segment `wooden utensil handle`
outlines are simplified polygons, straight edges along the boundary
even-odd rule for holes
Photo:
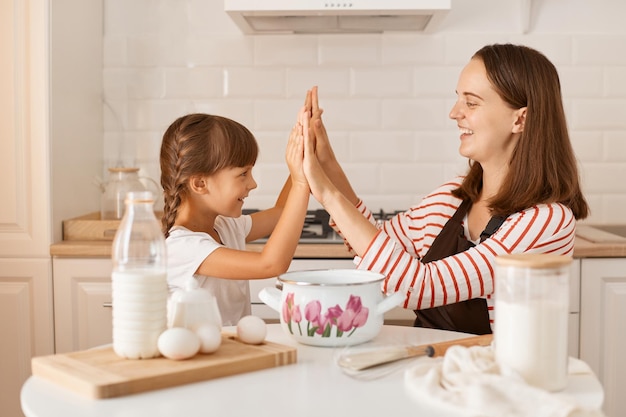
[[[443,342],[431,344],[429,347],[429,352],[428,356],[433,357],[443,356],[449,347],[456,345],[465,346],[486,346],[490,345],[493,339],[493,334],[487,334],[485,335],[475,336]]]

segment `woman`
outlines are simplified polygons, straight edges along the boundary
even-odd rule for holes
[[[572,256],[576,221],[588,216],[588,206],[581,192],[575,158],[569,139],[562,102],[558,75],[554,66],[544,55],[528,47],[506,44],[485,46],[477,52],[461,72],[456,89],[457,100],[448,116],[457,122],[460,134],[459,153],[470,161],[468,173],[446,183],[424,198],[420,204],[396,216],[378,228],[370,212],[355,193],[334,155],[322,122],[315,87],[307,96],[307,105],[313,113],[313,133],[305,143],[304,170],[312,193],[331,215],[334,225],[360,259],[357,267],[386,274],[384,291],[406,293],[404,307],[416,310],[416,325],[481,334],[490,333],[493,322],[494,263],[496,256],[511,253],[549,253]]]

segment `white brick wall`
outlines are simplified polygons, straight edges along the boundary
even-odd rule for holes
[[[626,3],[621,0],[546,0],[532,3],[529,33],[522,33],[521,1],[479,0],[453,2],[453,10],[432,34],[411,33],[372,35],[286,35],[244,36],[222,10],[222,0],[104,0],[104,70],[104,169],[119,163],[141,166],[143,174],[159,180],[158,154],[162,132],[176,117],[191,112],[206,112],[231,117],[253,130],[262,148],[254,173],[259,185],[247,201],[247,207],[265,207],[273,203],[287,174],[283,156],[285,139],[308,87],[319,84],[326,124],[339,157],[359,194],[372,208],[405,209],[442,182],[466,170],[466,162],[457,155],[458,137],[455,126],[448,118],[459,71],[474,52],[485,44],[509,42],[525,44],[543,51],[559,68],[572,141],[581,165],[583,188],[592,208],[591,223],[626,222],[626,108]]]

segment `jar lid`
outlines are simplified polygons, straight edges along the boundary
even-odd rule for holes
[[[502,266],[520,267],[529,268],[556,268],[569,265],[572,261],[572,257],[563,255],[526,253],[524,254],[514,254],[504,255],[496,257],[495,261],[497,265]]]

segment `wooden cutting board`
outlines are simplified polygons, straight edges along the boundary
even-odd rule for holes
[[[32,358],[32,374],[67,388],[84,396],[96,399],[110,398],[170,387],[295,363],[297,359],[297,348],[266,341],[259,345],[250,345],[239,342],[234,336],[224,335],[220,349],[211,354],[199,354],[187,360],[178,361],[162,358],[135,360],[119,358],[110,346],[69,353]]]

